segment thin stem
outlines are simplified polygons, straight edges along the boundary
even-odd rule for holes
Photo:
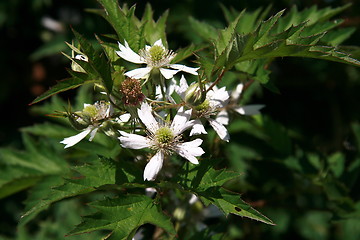
[[[187,103],[183,102],[178,104],[173,104],[165,106],[161,106],[154,108],[154,111],[156,111],[164,109],[168,109],[180,107],[186,105],[186,104]]]
[[[226,71],[227,70],[223,69],[215,81],[206,91],[206,93],[211,90],[212,90],[213,87],[218,84],[223,77]]]

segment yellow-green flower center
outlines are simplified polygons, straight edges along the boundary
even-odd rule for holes
[[[168,144],[172,142],[174,138],[174,135],[171,129],[167,127],[160,127],[155,133],[155,137],[158,143],[161,144]]]
[[[90,118],[94,118],[96,117],[98,113],[98,108],[97,110],[96,106],[92,105],[90,105],[86,106],[83,110],[83,113]]]
[[[151,47],[148,52],[149,52],[150,56],[151,56],[151,60],[155,62],[160,61],[163,59],[166,54],[166,52],[164,48],[160,46],[156,45],[155,45]]]
[[[198,112],[203,113],[207,111],[208,111],[209,107],[210,109],[210,104],[209,100],[205,99],[207,100],[205,100],[200,104],[195,107],[195,108]]]

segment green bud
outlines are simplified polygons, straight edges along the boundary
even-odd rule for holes
[[[196,84],[193,84],[186,90],[185,95],[185,101],[190,104],[194,106],[195,106],[199,105],[203,103],[206,97],[206,93],[205,90],[200,87],[199,83],[194,83]]]
[[[76,114],[72,113],[68,113],[67,116],[69,119],[70,124],[75,128],[75,129],[80,130],[84,129],[90,125],[90,122],[87,122],[83,120],[84,119],[80,117]]]

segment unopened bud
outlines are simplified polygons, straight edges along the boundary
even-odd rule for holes
[[[70,124],[75,128],[75,129],[80,130],[84,129],[90,125],[90,122],[85,122],[83,118],[74,113],[71,113],[67,114],[67,116],[69,119]]]
[[[184,100],[188,103],[194,106],[201,105],[199,104],[203,103],[206,97],[206,93],[205,90],[200,87],[199,83],[194,83],[196,84],[192,84],[186,91],[185,94],[185,98]]]

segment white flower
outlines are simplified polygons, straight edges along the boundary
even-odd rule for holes
[[[148,135],[147,137],[135,134],[131,134],[121,131],[120,130],[121,137],[119,137],[122,147],[127,148],[135,149],[150,148],[156,151],[155,155],[149,161],[145,168],[143,176],[145,180],[151,181],[155,179],[162,167],[165,156],[169,155],[174,152],[185,158],[195,165],[199,163],[196,157],[201,156],[204,152],[200,146],[203,140],[198,139],[188,142],[181,142],[181,135],[184,131],[192,126],[193,121],[189,121],[191,114],[191,109],[185,111],[183,107],[180,107],[170,126],[166,124],[159,123],[152,114],[152,109],[145,101],[138,110],[138,115],[143,124],[146,126]]]
[[[118,43],[120,51],[115,51],[119,56],[127,61],[139,64],[147,64],[146,68],[138,68],[125,73],[126,76],[137,79],[147,78],[147,77],[153,69],[158,69],[165,78],[168,79],[172,78],[177,72],[182,71],[187,72],[194,75],[198,75],[197,70],[199,68],[194,68],[188,67],[184,65],[178,64],[170,64],[170,63],[176,54],[172,51],[165,48],[162,43],[161,39],[158,39],[152,46],[146,45],[145,49],[141,49],[138,54],[133,51],[125,40],[125,45]]]
[[[106,102],[100,101],[92,105],[90,104],[84,104],[84,108],[83,111],[78,113],[79,117],[75,121],[82,124],[87,124],[88,126],[78,134],[70,137],[65,138],[59,143],[65,144],[64,148],[68,148],[75,145],[83,139],[90,134],[89,141],[92,141],[100,127],[104,126],[103,125],[103,121],[111,116],[113,112],[113,108],[110,104]]]
[[[231,96],[230,104],[229,104],[222,110],[221,110],[217,116],[216,120],[224,125],[228,125],[229,121],[228,111],[227,110],[231,109],[238,113],[242,115],[255,115],[260,114],[260,109],[261,109],[266,105],[258,104],[254,104],[243,106],[239,106],[238,103],[240,97],[243,89],[243,84],[241,83],[236,86],[235,90],[232,91]]]
[[[199,118],[194,121],[194,125],[190,133],[190,136],[194,135],[203,134],[207,133],[200,119],[201,118],[205,118],[216,132],[221,139],[225,141],[229,141],[230,137],[228,132],[224,125],[216,119],[211,118],[211,116],[216,115],[220,109],[225,107],[229,99],[229,93],[225,89],[225,87],[218,89],[215,87],[206,93],[206,98],[203,103],[199,105],[194,107],[197,118]],[[189,87],[183,75],[180,80],[180,86],[176,88],[176,91],[182,99],[185,99],[185,92]]]

